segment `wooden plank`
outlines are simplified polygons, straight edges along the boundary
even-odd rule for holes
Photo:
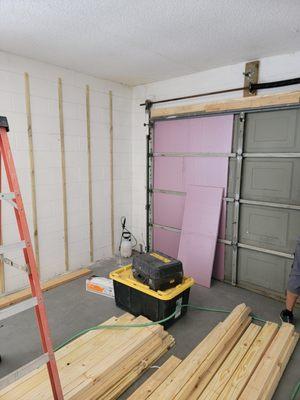
[[[110,200],[111,204],[110,211],[111,209],[111,245],[112,255],[115,255],[115,242],[114,211],[114,156],[113,133],[113,96],[112,91],[109,91],[109,118],[110,146],[110,180],[111,196]]]
[[[32,127],[31,106],[30,95],[30,87],[29,74],[25,72],[24,76],[25,80],[25,100],[26,104],[27,124],[27,128],[29,148],[30,173],[31,179],[31,193],[32,203],[33,223],[33,227],[34,231],[33,233],[35,254],[36,262],[39,273],[40,271],[39,243],[38,231],[37,210],[36,187],[35,167],[34,154],[33,138]]]
[[[228,344],[239,328],[247,319],[250,321],[249,315],[251,310],[247,306],[239,317],[231,323],[225,320],[223,324],[227,323],[226,329],[224,329],[223,335],[215,343],[213,347],[204,360],[200,360],[202,361],[195,372],[192,376],[181,388],[174,398],[174,399],[179,400],[187,400],[198,385],[200,381],[201,381],[207,370],[215,361],[218,357],[226,348]]]
[[[151,353],[147,359],[145,359],[138,365],[112,388],[112,389],[105,393],[105,397],[103,397],[103,400],[113,400],[118,399],[121,394],[134,382],[142,375],[144,371],[148,369],[150,365],[151,365],[169,350],[174,344],[174,339],[169,334],[163,341],[162,346],[155,351]]]
[[[42,290],[47,291],[61,285],[76,279],[80,277],[85,276],[91,273],[91,270],[88,268],[83,268],[76,271],[70,272],[66,274],[56,277],[42,284]],[[20,302],[29,298],[33,296],[29,288],[1,297],[0,298],[0,309],[1,309]]]
[[[220,354],[214,362],[207,370],[191,394],[189,400],[197,400],[213,377],[225,360],[232,349],[250,324],[251,322],[251,318],[250,316],[236,332],[233,337],[227,345],[223,352]]]
[[[149,379],[144,382],[131,396],[129,396],[128,400],[146,400],[156,389],[170,374],[176,367],[180,364],[181,360],[175,356],[171,356],[156,372],[151,375]]]
[[[128,373],[139,360],[153,351],[162,344],[162,338],[159,334],[164,329],[160,326],[154,326],[150,328],[142,328],[136,329],[137,333],[126,342],[115,348],[114,352],[109,351],[109,354],[103,357],[101,363],[97,363],[86,371],[76,379],[76,387],[72,381],[69,385],[64,386],[65,396],[65,400],[81,400],[84,396],[89,397],[89,389],[93,389],[96,383],[101,381],[101,386],[97,392],[97,398],[104,394],[111,386],[113,382],[118,381],[120,375]],[[74,371],[74,367],[73,365],[72,374]]]
[[[294,333],[281,358],[280,359],[275,372],[272,376],[270,380],[266,389],[261,398],[261,400],[271,400],[276,390],[280,380],[288,363],[293,352],[296,346],[299,339],[299,335],[298,333]]]
[[[88,188],[89,192],[88,196],[89,202],[89,226],[90,248],[90,261],[93,262],[94,258],[94,249],[93,226],[93,199],[92,176],[92,170],[91,147],[91,139],[90,116],[90,90],[89,85],[86,85],[86,112],[87,134],[87,140],[88,162]]]
[[[90,352],[101,351],[101,347],[108,345],[111,339],[118,335],[119,339],[125,330],[120,331],[119,329],[110,329],[108,330],[99,330],[91,331],[73,341],[67,345],[55,352],[55,355],[60,374],[63,374],[65,368],[71,368],[73,364],[79,359],[86,357]],[[0,394],[2,400],[8,400],[12,398],[17,399],[24,396],[35,388],[45,385],[43,389],[46,394],[48,390],[51,396],[51,390],[46,366],[41,367],[1,391]],[[131,315],[127,313],[118,318],[113,317],[106,321],[101,325],[116,325],[130,323],[135,318]]]
[[[4,264],[2,260],[0,260],[0,293],[4,293],[5,291],[5,279]],[[3,241],[2,222],[2,201],[0,201],[0,246],[3,245]],[[0,192],[2,192],[2,186],[3,188],[2,181],[2,169],[3,171],[2,164],[2,158],[0,153]]]
[[[188,395],[192,393],[203,374],[217,358],[226,345],[230,340],[238,328],[248,317],[250,311],[243,303],[234,309],[231,314],[208,335],[204,339],[170,375],[165,381],[149,398],[152,400],[164,400],[175,397],[187,383],[191,381],[191,375],[193,379],[191,383],[184,392],[188,391]],[[198,375],[194,376],[201,366],[203,368]],[[213,356],[209,357],[212,352]]]
[[[239,341],[230,353],[222,365],[206,388],[202,394],[199,398],[199,400],[215,400],[217,399],[241,361],[256,338],[262,328],[257,325],[251,323],[248,328]]]
[[[237,400],[248,382],[264,354],[267,349],[274,338],[278,330],[278,325],[274,323],[267,322],[259,334],[247,353],[238,367],[228,382],[221,394],[223,400]]]
[[[287,346],[294,333],[294,326],[290,324],[282,324],[277,334],[262,359],[245,388],[238,400],[256,400],[261,399],[261,397],[265,391],[271,378],[275,371],[279,361]]]
[[[68,219],[67,198],[66,175],[65,147],[64,126],[63,103],[63,99],[62,80],[60,77],[58,80],[58,99],[59,111],[60,133],[61,157],[61,165],[62,181],[63,203],[63,209],[64,231],[64,243],[65,265],[65,270],[68,271],[69,269],[69,256],[68,233]]]
[[[300,101],[300,91],[296,91],[292,92],[273,94],[274,95],[258,96],[248,97],[228,100],[220,102],[203,103],[188,105],[165,108],[153,108],[151,111],[151,117],[154,118],[193,113],[219,112],[241,110],[266,107],[290,105],[297,105]]]

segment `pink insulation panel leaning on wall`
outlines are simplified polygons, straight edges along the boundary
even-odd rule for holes
[[[233,114],[224,116],[200,117],[175,120],[159,121],[155,123],[154,134],[154,172],[153,219],[154,224],[181,229],[184,206],[184,200],[188,185],[197,185],[223,188],[224,198],[227,193],[228,169],[228,158],[226,154],[231,153],[232,145],[233,121]],[[172,235],[167,235],[161,232],[162,228],[156,227],[153,231],[153,248],[164,252],[172,256],[178,257],[180,231]],[[219,279],[224,279],[224,266],[225,246],[218,242],[214,261],[213,276]],[[223,200],[218,238],[225,238],[226,220],[226,202]],[[166,235],[168,240],[165,246]]]

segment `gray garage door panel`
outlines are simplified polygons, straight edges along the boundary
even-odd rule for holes
[[[267,207],[253,206],[242,204],[240,212],[240,233],[239,241],[242,243],[273,250],[288,253],[293,253],[295,248],[296,239],[300,234],[300,215],[299,211],[284,209],[280,209]]]
[[[238,274],[238,278],[239,284],[244,285],[250,284],[260,288],[274,291],[280,293],[284,293],[292,261],[280,257],[261,253],[245,249],[240,249],[238,263],[239,267]]]
[[[245,159],[243,166],[242,191],[241,189],[242,198],[246,199],[264,201],[274,202],[300,205],[300,159]]]
[[[246,132],[244,143],[244,152],[255,152],[259,153],[264,152],[300,152],[300,123],[299,125],[300,114],[300,110],[286,110],[284,111],[268,112],[247,115]]]

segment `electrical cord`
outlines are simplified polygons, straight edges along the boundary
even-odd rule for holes
[[[129,328],[140,328],[152,326],[165,323],[171,319],[177,314],[179,309],[186,307],[196,310],[207,312],[216,312],[221,313],[228,314],[232,311],[224,309],[207,307],[196,306],[191,304],[178,304],[175,310],[172,314],[165,318],[159,321],[137,324],[131,324],[109,325],[97,325],[80,331],[75,334],[68,339],[63,342],[54,349],[56,351],[60,349],[68,344],[77,338],[88,332],[98,330],[120,329]],[[300,380],[296,385],[292,393],[291,392],[290,400],[296,400],[300,392]],[[267,321],[260,317],[255,314],[251,313],[250,315],[253,320],[260,322],[266,323]]]

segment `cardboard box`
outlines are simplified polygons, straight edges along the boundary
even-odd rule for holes
[[[89,292],[99,294],[107,297],[114,298],[114,292],[113,281],[110,279],[102,277],[92,276],[92,277],[86,280],[86,290]]]

